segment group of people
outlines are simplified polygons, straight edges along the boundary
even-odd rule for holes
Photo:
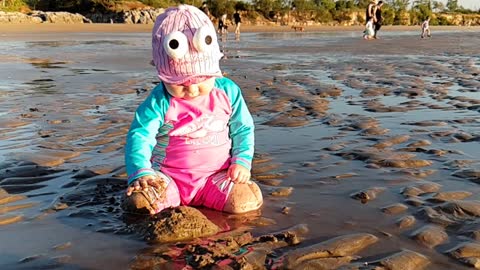
[[[363,38],[366,39],[377,39],[377,34],[382,26],[383,19],[382,15],[382,11],[383,1],[381,0],[376,3],[376,0],[372,0],[367,7],[366,12],[366,23]],[[421,38],[431,37],[430,29],[429,27],[430,17],[427,17],[423,22],[421,26],[422,31]]]
[[[377,39],[377,34],[381,27],[383,22],[382,11],[381,9],[383,5],[383,1],[379,0],[377,4],[375,0],[371,0],[366,10],[366,22],[365,29],[363,37],[365,39]]]
[[[228,33],[227,14],[228,13],[223,13],[218,19],[218,26],[217,30],[219,34],[226,34]],[[234,31],[236,36],[240,35],[241,17],[240,13],[237,9],[233,15],[233,20],[232,20],[235,25],[235,29]],[[200,8],[209,18],[211,15],[206,2],[203,2],[201,7]]]
[[[227,14],[225,13],[219,18],[218,23],[218,32],[222,34],[224,34],[228,33]],[[241,20],[241,16],[238,10],[237,9],[233,15],[233,21],[235,25],[235,29],[234,31],[235,35],[239,35],[240,33]]]

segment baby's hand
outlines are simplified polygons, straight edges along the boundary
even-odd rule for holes
[[[241,165],[237,164],[231,164],[229,168],[227,174],[230,180],[234,182],[234,183],[243,184],[253,184],[250,180],[251,175],[249,170]]]
[[[155,175],[147,175],[141,177],[137,179],[128,186],[126,193],[127,196],[130,196],[134,191],[147,190],[149,186],[155,187],[156,188],[162,190],[166,188],[166,181],[165,181],[161,178]]]

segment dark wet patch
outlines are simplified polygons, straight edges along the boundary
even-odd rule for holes
[[[131,44],[127,41],[123,40],[92,40],[88,41],[81,41],[80,44],[91,45],[127,45]]]
[[[70,46],[76,45],[79,43],[75,41],[32,41],[30,42],[26,42],[29,46],[34,47],[53,47],[53,48],[57,47]]]

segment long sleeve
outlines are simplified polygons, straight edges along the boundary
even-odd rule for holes
[[[126,168],[128,176],[128,184],[130,184],[136,179],[142,176],[156,174],[152,169],[152,165],[150,160],[152,155],[152,151],[156,144],[156,135],[159,129],[164,123],[165,114],[168,108],[168,98],[166,97],[163,85],[160,84],[152,90],[152,92],[146,99],[137,109],[129,131],[127,135],[125,149],[125,156]]]
[[[254,122],[243,97],[240,88],[234,82],[227,78],[216,79],[216,87],[224,90],[231,101],[232,113],[229,123],[230,133],[230,137],[232,141],[232,149],[231,156],[232,154],[231,164],[240,164],[250,170],[254,152]]]

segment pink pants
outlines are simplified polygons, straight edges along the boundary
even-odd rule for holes
[[[230,193],[234,185],[232,181],[228,179],[227,170],[223,170],[210,176],[207,180],[203,188],[200,189],[189,204],[191,206],[205,206],[205,207],[217,210],[222,211]],[[169,207],[175,207],[181,205],[181,197],[176,181],[169,176],[161,172],[157,172],[157,174],[168,182],[165,196],[166,200],[157,200],[156,204],[157,204],[159,211]]]

